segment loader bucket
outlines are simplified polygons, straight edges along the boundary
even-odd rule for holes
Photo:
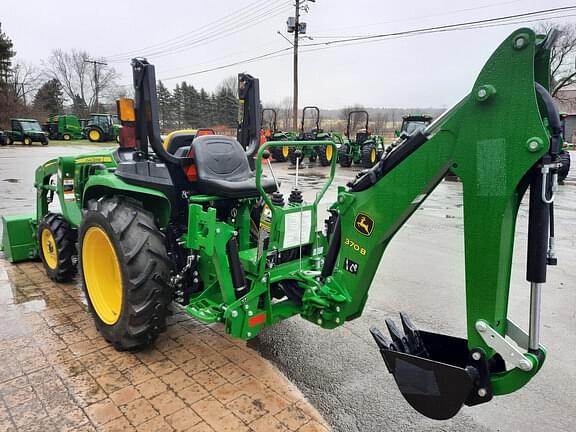
[[[370,330],[379,348],[388,370],[394,377],[400,391],[408,403],[420,413],[432,419],[443,420],[453,417],[464,404],[471,405],[488,402],[493,396],[489,379],[489,368],[483,351],[475,351],[475,361],[468,349],[467,340],[454,337],[416,330],[405,314],[401,314],[404,334],[399,331],[391,320],[386,321],[393,341],[388,340],[378,329],[374,328]]]
[[[35,216],[31,215],[17,215],[15,216],[2,216],[2,225],[3,229],[2,246],[6,259],[12,263],[37,258],[38,256],[38,251],[35,233]]]

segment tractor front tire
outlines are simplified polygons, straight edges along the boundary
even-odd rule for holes
[[[317,147],[317,151],[319,159],[321,166],[329,166],[331,163],[333,156],[333,147],[330,145],[322,145]]]
[[[141,349],[152,343],[165,328],[167,308],[171,298],[171,292],[168,285],[169,267],[164,236],[156,226],[153,215],[141,207],[138,202],[127,198],[114,196],[90,201],[80,227],[79,240],[79,254],[84,293],[98,330],[108,342],[120,351]]]
[[[346,168],[351,166],[352,164],[352,159],[349,155],[349,149],[348,145],[344,144],[343,144],[340,149],[339,151],[338,160],[341,167],[345,167]]]
[[[375,165],[378,160],[378,156],[377,151],[375,146],[371,144],[362,147],[361,158],[362,168],[371,168]]]
[[[23,140],[23,144],[26,145],[32,145],[32,139],[28,137],[24,137]]]
[[[87,136],[90,142],[100,142],[102,139],[102,134],[98,129],[92,128],[94,129],[89,129],[87,132]]]
[[[63,136],[63,140],[66,141],[70,141],[71,139],[71,135],[67,133],[66,132]]]
[[[41,220],[38,226],[37,235],[40,256],[46,272],[51,279],[57,282],[67,282],[73,279],[77,272],[77,254],[75,245],[76,239],[76,233],[61,214],[47,213]]]

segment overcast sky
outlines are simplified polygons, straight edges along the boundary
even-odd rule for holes
[[[18,59],[36,63],[48,57],[52,49],[84,49],[94,56],[108,58],[122,75],[122,84],[130,84],[129,55],[148,54],[148,59],[156,65],[158,78],[164,79],[226,64],[289,47],[288,43],[277,34],[278,29],[286,33],[286,18],[294,14],[293,2],[286,0],[233,0],[193,1],[153,0],[77,2],[58,0],[28,0],[4,5],[0,17],[2,28],[13,40]],[[517,24],[507,26],[411,37],[302,53],[300,57],[300,105],[318,105],[324,108],[336,108],[355,103],[373,107],[439,107],[451,105],[468,92],[485,60],[504,38],[517,27],[530,24]],[[502,16],[575,4],[568,0],[483,0],[478,2],[413,0],[405,2],[366,0],[317,0],[303,16],[313,41],[302,40],[302,44],[322,42],[333,36],[379,34]],[[223,79],[246,71],[261,79],[261,98],[266,102],[279,101],[292,94],[292,55],[287,52],[282,56],[202,74],[164,81],[171,88],[181,79],[212,91]],[[576,17],[564,16],[564,22],[575,22]],[[224,17],[228,24],[215,24]]]

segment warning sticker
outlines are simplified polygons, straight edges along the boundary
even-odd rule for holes
[[[305,211],[289,213],[285,215],[285,228],[283,246],[284,249],[298,246],[301,244],[306,244],[310,243],[310,239],[312,224],[312,213],[310,209]]]
[[[75,199],[74,186],[74,180],[72,179],[64,179],[63,182],[63,196],[65,201],[74,201]]]

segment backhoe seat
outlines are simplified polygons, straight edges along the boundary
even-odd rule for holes
[[[198,179],[197,184],[198,189],[201,193],[221,196],[229,198],[240,198],[258,196],[259,194],[256,188],[255,173],[251,171],[246,153],[238,141],[232,138],[220,135],[207,135],[197,137],[192,141],[193,157],[195,161]],[[275,182],[270,178],[262,177],[262,186],[267,193],[275,192],[276,188]]]

